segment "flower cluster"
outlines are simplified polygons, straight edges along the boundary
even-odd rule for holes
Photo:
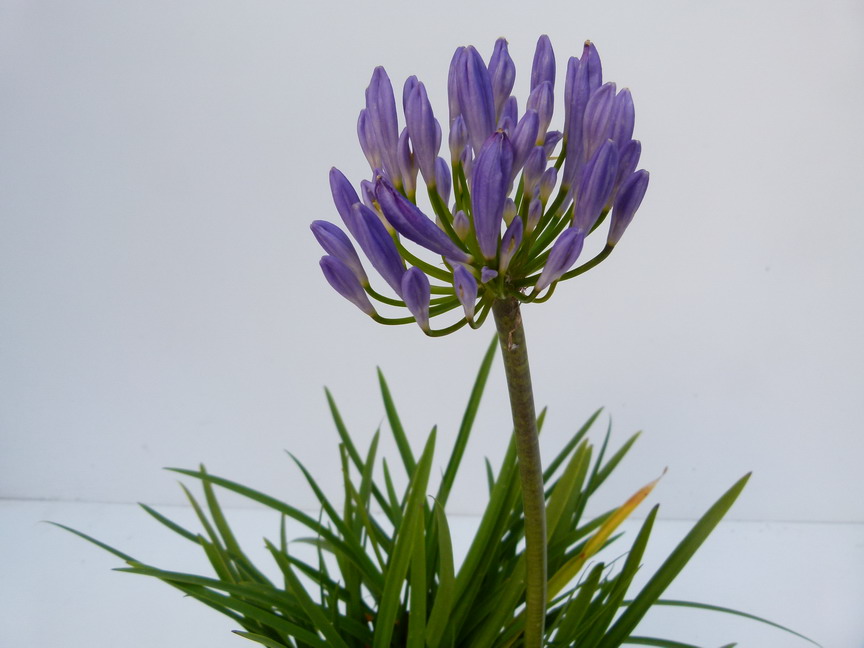
[[[648,171],[636,170],[641,152],[641,142],[632,138],[635,114],[630,91],[602,81],[601,61],[594,45],[586,41],[581,57],[569,58],[564,86],[564,129],[549,130],[553,115],[556,65],[551,43],[545,34],[538,39],[530,77],[530,93],[522,115],[513,92],[516,73],[505,39],[498,39],[488,65],[473,46],[457,48],[451,62],[448,80],[449,116],[449,162],[440,156],[443,130],[435,117],[424,84],[412,75],[404,84],[402,99],[405,125],[400,132],[392,83],[382,67],[375,68],[357,124],[360,144],[373,172],[372,179],[361,181],[359,194],[338,168],[329,172],[334,203],[344,224],[371,264],[397,296],[389,298],[373,289],[351,240],[337,225],[317,220],[310,227],[326,253],[319,263],[330,286],[376,320],[389,325],[416,321],[428,335],[443,335],[466,325],[480,327],[496,299],[515,297],[523,302],[548,300],[558,282],[583,273],[605,259],[619,241],[641,203],[648,184]],[[605,247],[590,260],[574,268],[585,240],[609,216]],[[429,318],[461,307],[462,318],[446,328],[432,330]],[[409,317],[387,318],[379,314],[371,300],[410,311]],[[435,221],[417,207],[418,179],[422,178]],[[434,254],[437,261],[424,260],[406,247],[407,240]]]

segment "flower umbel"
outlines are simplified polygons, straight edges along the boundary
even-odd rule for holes
[[[360,195],[340,171],[331,169],[331,190],[344,225],[396,297],[386,296],[372,287],[348,237],[335,225],[316,220],[312,229],[328,255],[322,265],[330,285],[377,321],[386,324],[418,323],[429,336],[445,335],[464,326],[481,327],[496,300],[513,298],[523,303],[548,300],[558,283],[586,272],[607,258],[634,217],[648,186],[649,172],[637,169],[642,145],[632,138],[635,116],[631,92],[604,81],[597,47],[586,41],[581,57],[570,57],[565,76],[565,111],[562,131],[549,130],[553,115],[556,66],[552,44],[544,34],[537,42],[523,114],[513,93],[517,73],[504,38],[497,40],[488,66],[474,46],[458,47],[451,61],[448,82],[449,162],[439,155],[444,137],[423,83],[413,76],[404,83],[402,103],[406,125],[400,130],[393,87],[383,67],[375,68],[357,124],[360,143],[373,174],[361,183]],[[591,259],[576,267],[583,249],[591,249],[591,235],[609,218],[610,225]],[[430,319],[454,310],[463,317],[443,328],[432,329]],[[406,316],[391,318],[378,313],[373,303],[407,311]],[[419,199],[419,188],[425,184],[428,201]]]

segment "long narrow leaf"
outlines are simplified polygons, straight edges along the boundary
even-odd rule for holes
[[[750,472],[734,484],[700,519],[664,562],[615,623],[597,648],[612,648],[619,645],[632,632],[648,610],[658,599],[672,581],[680,572],[689,560],[707,538],[740,494],[750,477]]]
[[[379,367],[378,372],[379,382],[382,398],[384,402],[386,414],[399,452],[403,462],[404,466],[409,477],[413,474],[416,464],[412,451],[391,395],[390,391],[383,373]]]

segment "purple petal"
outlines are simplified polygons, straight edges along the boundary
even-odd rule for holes
[[[371,129],[367,109],[361,110],[358,118],[357,129],[358,138],[363,152],[372,169],[381,168],[383,165],[379,148],[374,131]]]
[[[513,159],[510,177],[511,184],[515,177],[521,169],[530,152],[534,148],[537,137],[539,122],[538,114],[533,110],[528,110],[523,116],[512,133],[511,141],[513,148]]]
[[[438,157],[435,162],[435,173],[437,192],[446,206],[449,202],[450,194],[452,186],[450,171],[449,166],[443,157]]]
[[[586,106],[583,121],[583,136],[582,159],[583,163],[592,157],[595,151],[611,137],[612,116],[615,99],[616,88],[614,83],[607,83],[592,93]]]
[[[513,148],[507,136],[501,132],[497,132],[487,140],[477,156],[472,173],[471,194],[472,213],[477,241],[481,251],[486,259],[494,259],[497,253],[503,214],[503,209],[510,182],[510,176],[513,163]]]
[[[551,122],[554,110],[554,96],[553,87],[551,83],[547,81],[542,83],[532,90],[527,103],[527,109],[537,111],[539,120],[537,139],[535,144],[539,145],[543,144],[546,132]]]
[[[607,240],[607,245],[615,246],[632,220],[644,197],[649,181],[649,173],[643,169],[636,172],[629,176],[624,182],[615,201],[611,217],[610,229]]]
[[[454,230],[460,239],[464,241],[470,232],[470,222],[467,216],[463,210],[458,210],[454,216],[452,225],[453,225]]]
[[[494,279],[498,276],[498,272],[491,268],[484,266],[481,270],[481,283],[485,284]]]
[[[320,261],[320,266],[328,283],[341,295],[353,303],[365,313],[371,316],[375,314],[375,310],[365,293],[357,277],[347,265],[339,259],[333,256],[323,256]]]
[[[532,67],[530,83],[530,89],[532,92],[543,83],[548,82],[554,87],[556,72],[556,67],[554,54],[549,37],[544,34],[538,40],[535,51]]]
[[[523,226],[521,218],[517,217],[514,218],[502,237],[499,264],[499,272],[503,273],[506,272],[510,262],[517,251],[522,241],[523,233]]]
[[[495,44],[488,68],[492,89],[496,116],[500,116],[504,105],[512,91],[515,81],[516,72],[515,65],[508,52],[507,41],[503,38],[498,38]]]
[[[543,204],[539,198],[534,198],[530,201],[525,228],[528,233],[535,229],[541,218],[543,213]]]
[[[403,262],[392,238],[375,212],[361,203],[357,203],[352,207],[358,227],[358,233],[355,238],[371,264],[396,293],[401,296],[401,280],[405,270]]]
[[[347,228],[354,238],[358,240],[356,220],[352,210],[352,206],[360,201],[356,191],[341,171],[333,167],[330,171],[329,178],[332,196],[336,207],[339,214]]]
[[[417,322],[424,331],[429,331],[429,309],[431,293],[429,281],[425,274],[418,267],[410,267],[402,277],[402,297],[406,306],[415,318]]]
[[[369,127],[374,133],[380,152],[384,168],[392,180],[400,182],[397,151],[399,134],[395,100],[390,80],[383,67],[378,66],[375,70],[366,92],[366,110]]]
[[[380,176],[376,182],[376,195],[383,214],[389,223],[403,236],[436,253],[459,262],[471,262],[471,257],[463,251],[431,220],[409,201],[384,178]]]
[[[358,255],[347,235],[337,226],[329,222],[321,220],[315,220],[309,227],[319,243],[328,255],[337,258],[345,264],[357,278],[361,285],[368,285],[368,278],[363,268]]]
[[[405,116],[408,130],[413,146],[415,157],[426,184],[433,187],[435,183],[435,162],[440,144],[440,129],[436,132],[437,124],[423,83],[418,83],[407,101]]]
[[[573,266],[581,253],[583,247],[585,234],[575,228],[568,228],[558,237],[550,251],[544,268],[535,285],[535,291],[540,292],[556,281]]]
[[[518,120],[518,102],[516,98],[512,96],[505,101],[500,113],[498,120],[498,128],[505,131],[509,135],[511,130]]]
[[[567,75],[565,85],[565,116],[564,137],[566,148],[566,156],[563,175],[563,183],[568,187],[572,185],[578,176],[581,159],[583,132],[582,128],[584,112],[589,98],[590,92],[588,81],[587,69],[576,57],[571,57],[568,64]]]
[[[419,82],[415,74],[407,78],[403,86],[403,94],[402,99],[403,109],[403,113],[407,113],[408,107],[407,109],[408,100],[411,94],[417,86]]]
[[[554,166],[546,169],[546,170],[541,177],[540,184],[540,198],[544,205],[547,203],[557,183],[558,177],[558,171]]]
[[[532,196],[547,165],[547,158],[545,150],[542,146],[535,146],[529,154],[525,162],[523,171],[524,195]]]
[[[637,140],[631,140],[619,148],[619,162],[612,194],[607,202],[607,207],[611,207],[625,179],[629,177],[636,169],[638,165],[641,153],[641,143]]]
[[[619,147],[619,153],[624,145],[631,140],[634,128],[635,120],[635,110],[630,90],[626,88],[620,91],[615,98],[612,115],[612,123],[610,131],[610,138],[614,140]]]
[[[563,134],[559,131],[548,131],[545,135],[543,143],[543,147],[546,153],[547,158],[551,157],[557,144],[563,139]]]
[[[461,115],[461,110],[459,101],[458,80],[464,65],[463,58],[465,55],[465,47],[458,47],[452,57],[448,74],[448,81],[447,85],[448,89],[449,120],[451,127],[457,116]]]
[[[455,293],[464,310],[466,319],[473,320],[478,289],[476,280],[472,274],[462,265],[457,265],[454,269],[453,276]]]
[[[469,132],[469,137],[475,151],[479,151],[488,137],[492,134],[496,127],[495,108],[490,77],[487,68],[480,55],[472,45],[465,50],[457,76],[457,84],[460,110]]]
[[[399,137],[398,148],[399,165],[403,184],[403,188],[407,195],[412,196],[416,193],[416,185],[418,170],[414,153],[411,149],[409,134],[405,127]]]
[[[461,115],[457,115],[451,125],[449,137],[449,146],[451,154],[451,162],[454,163],[459,160],[468,143],[468,132],[464,120]]]
[[[588,234],[599,217],[608,200],[613,188],[618,165],[618,157],[617,146],[610,139],[600,147],[585,167],[576,197],[573,225],[575,229]]]

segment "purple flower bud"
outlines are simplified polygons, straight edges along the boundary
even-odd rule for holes
[[[649,173],[643,169],[631,174],[623,183],[614,204],[607,241],[607,245],[614,246],[619,242],[625,230],[631,222],[643,199],[649,182]]]
[[[635,171],[638,164],[641,153],[641,143],[637,140],[631,140],[622,146],[619,145],[619,161],[612,193],[605,207],[609,208],[616,197],[624,180],[630,176]]]
[[[573,266],[581,253],[584,243],[585,233],[573,227],[567,229],[558,237],[550,251],[544,268],[535,285],[535,291],[540,292],[556,281]]]
[[[547,203],[557,183],[558,177],[558,171],[554,166],[546,169],[546,170],[541,177],[540,184],[540,199],[544,205]]]
[[[529,205],[525,230],[529,233],[535,229],[541,218],[543,213],[543,205],[539,197],[537,198],[532,198]]]
[[[468,46],[465,50],[457,76],[457,84],[460,110],[469,132],[469,137],[475,151],[479,151],[488,137],[495,131],[496,124],[495,115],[495,108],[490,77],[487,68],[480,55],[473,46]]]
[[[549,37],[544,34],[538,40],[535,51],[532,67],[530,83],[530,89],[532,92],[543,83],[548,82],[554,87],[556,71],[555,58]]]
[[[378,66],[375,70],[366,92],[366,117],[369,127],[374,134],[383,162],[383,166],[392,180],[401,183],[401,177],[399,173],[397,150],[399,133],[398,126],[395,100],[390,80],[383,67]]]
[[[449,137],[449,146],[451,154],[451,161],[454,163],[459,160],[468,143],[468,131],[463,118],[461,115],[457,115],[451,125]]]
[[[454,269],[453,275],[454,281],[454,291],[465,312],[465,316],[469,321],[473,320],[478,289],[476,280],[472,274],[462,265],[457,265]]]
[[[614,83],[607,83],[592,93],[586,106],[583,121],[583,137],[582,158],[583,162],[591,158],[596,150],[610,138],[610,134],[612,122],[613,107],[615,100],[616,87]]]
[[[566,147],[566,157],[564,166],[563,183],[568,187],[572,185],[578,176],[581,159],[583,131],[582,127],[584,113],[590,94],[587,71],[587,67],[578,59],[571,57],[568,63],[567,74],[565,85],[565,113],[564,136]]]
[[[611,120],[610,138],[614,140],[619,148],[619,154],[625,144],[631,140],[634,128],[635,118],[635,110],[631,94],[628,88],[624,88],[618,93],[615,98]]]
[[[454,216],[452,225],[453,225],[454,230],[460,239],[464,241],[470,232],[470,222],[467,216],[463,210],[458,210]]]
[[[361,203],[356,203],[352,209],[358,229],[355,238],[372,265],[397,294],[401,296],[401,280],[405,270],[404,265],[393,239],[379,218],[376,212]]]
[[[498,272],[491,268],[484,266],[481,270],[481,283],[485,284],[493,280],[498,276]]]
[[[416,184],[418,169],[414,154],[411,149],[408,129],[404,128],[399,136],[398,149],[399,164],[404,189],[407,195],[412,196],[416,193]]]
[[[328,255],[337,258],[349,268],[363,286],[367,286],[369,282],[356,251],[347,235],[337,226],[329,222],[321,220],[316,220],[311,224],[310,228],[319,243]]]
[[[384,178],[380,176],[376,181],[376,195],[378,202],[385,217],[396,230],[405,237],[438,254],[460,262],[471,262],[471,257],[463,251],[432,221],[413,204],[409,201]]]
[[[547,158],[545,150],[542,146],[535,146],[529,154],[525,162],[523,172],[523,189],[524,195],[532,196],[547,165]]]
[[[467,147],[462,151],[461,163],[466,179],[469,183],[471,182],[474,159],[471,147]]]
[[[332,196],[337,210],[347,228],[354,238],[359,241],[355,216],[352,211],[352,207],[355,203],[359,203],[360,199],[350,182],[338,169],[332,167],[329,174],[329,178]]]
[[[599,217],[612,191],[618,166],[618,157],[617,146],[610,139],[600,147],[585,167],[575,200],[573,227],[587,235]]]
[[[503,273],[506,272],[510,262],[521,244],[523,236],[523,224],[521,219],[517,215],[512,221],[502,237],[499,264],[499,272]]]
[[[505,102],[500,113],[498,124],[498,128],[505,131],[510,135],[510,131],[518,121],[518,102],[516,98],[511,95]]]
[[[517,213],[517,209],[515,203],[512,198],[508,197],[505,201],[502,216],[504,223],[508,226],[511,224]]]
[[[441,157],[437,157],[435,164],[435,174],[437,190],[438,194],[446,206],[449,202],[452,185],[450,172],[448,163]]]
[[[429,331],[429,309],[431,293],[429,281],[425,274],[418,267],[411,267],[404,274],[402,278],[402,297],[406,306],[415,318],[417,322],[424,331]]]
[[[460,46],[455,51],[450,64],[448,75],[448,81],[447,85],[448,89],[449,121],[452,129],[453,123],[457,116],[461,115],[461,110],[459,100],[458,83],[458,79],[461,73],[460,71],[464,65],[463,58],[465,54],[465,47]]]
[[[362,180],[360,184],[360,195],[362,198],[362,202],[368,207],[377,213],[378,209],[376,205],[377,199],[374,193],[374,183],[368,180]]]
[[[381,168],[383,165],[378,144],[375,138],[375,134],[371,128],[368,116],[368,110],[361,110],[358,118],[357,129],[358,138],[363,152],[372,169]]]
[[[594,44],[590,41],[586,41],[584,45],[582,56],[580,60],[580,65],[586,66],[589,90],[592,92],[602,86],[602,67],[599,54]]]
[[[559,131],[550,131],[546,133],[544,140],[543,145],[547,158],[551,157],[557,144],[562,140],[563,134]]]
[[[508,184],[512,183],[518,173],[524,164],[529,154],[534,147],[537,136],[537,131],[539,123],[539,118],[535,110],[528,110],[512,132],[511,141],[513,148],[513,159],[509,182]]]
[[[403,94],[402,99],[403,109],[403,113],[407,113],[408,109],[407,107],[409,98],[411,94],[417,86],[419,82],[415,74],[407,78],[403,86]]]
[[[504,133],[498,132],[488,139],[478,154],[472,174],[471,193],[472,212],[476,236],[480,249],[486,259],[494,259],[497,253],[503,215],[503,209],[509,186],[514,154],[512,145]]]
[[[488,69],[492,87],[496,116],[500,116],[505,102],[511,94],[515,81],[516,72],[515,65],[508,52],[507,41],[503,38],[498,38],[495,43],[493,53],[490,59]]]
[[[551,83],[547,81],[542,83],[532,90],[527,103],[527,109],[538,112],[539,122],[537,138],[535,144],[539,145],[543,144],[546,132],[551,122],[554,109],[554,98],[553,87]]]
[[[430,186],[435,186],[435,162],[440,144],[440,129],[436,132],[437,124],[423,83],[418,83],[407,100],[405,115],[408,130],[414,150],[415,157],[426,184]]]
[[[341,295],[361,309],[366,314],[371,316],[375,314],[375,310],[365,293],[357,277],[343,261],[333,256],[323,256],[320,261],[320,266],[328,283]]]

